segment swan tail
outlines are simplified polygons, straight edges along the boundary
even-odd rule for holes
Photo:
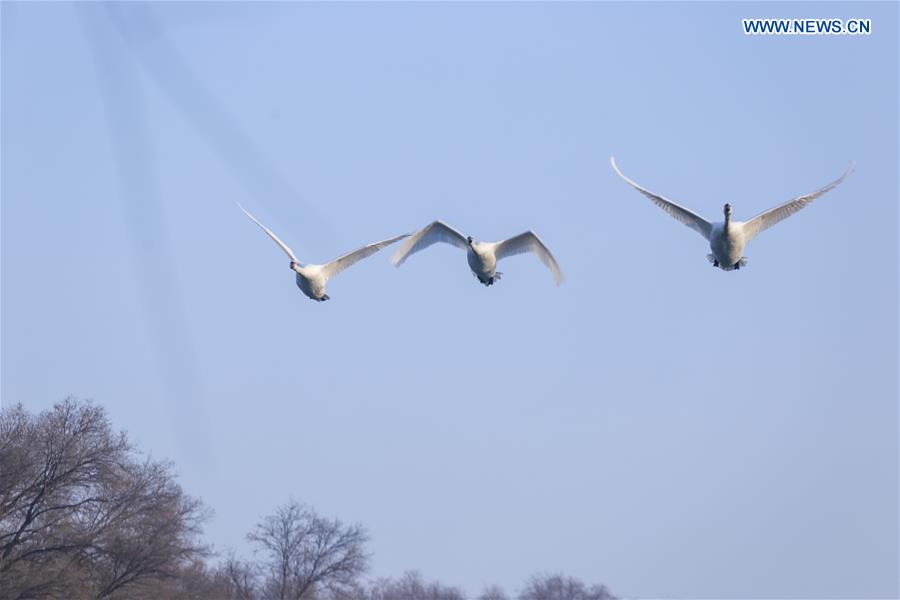
[[[473,274],[480,282],[486,286],[489,286],[500,280],[502,273],[496,271],[489,279],[484,279],[479,275],[473,271]]]
[[[747,257],[743,257],[734,265],[725,265],[720,263],[713,254],[708,254],[707,257],[708,261],[715,266],[725,271],[737,270],[743,268],[747,265],[748,261]]]

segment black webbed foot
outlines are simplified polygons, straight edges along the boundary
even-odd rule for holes
[[[718,260],[714,260],[713,262],[713,266],[715,267],[719,267],[719,262]]]

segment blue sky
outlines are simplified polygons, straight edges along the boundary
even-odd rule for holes
[[[373,577],[414,568],[475,595],[489,582],[514,590],[534,571],[564,571],[631,597],[895,597],[898,592],[898,32],[897,3],[614,3],[318,4],[266,3],[21,4],[2,3],[2,400],[40,411],[68,394],[92,398],[147,452],[175,461],[184,487],[216,510],[206,532],[217,548],[249,552],[243,536],[256,521],[290,496],[370,529]],[[330,282],[330,303],[312,303],[296,289],[284,255],[235,207],[238,200],[291,245],[303,262],[323,262],[368,242],[444,220],[479,239],[498,240],[533,227],[553,251],[568,278],[560,289],[533,256],[508,259],[502,282],[487,289],[471,277],[461,251],[436,246],[395,270],[385,250]],[[672,220],[616,177],[607,161],[611,154],[630,178],[713,219],[729,201],[739,220],[832,181],[853,158],[857,172],[814,205],[758,237],[747,249],[748,269],[729,274],[709,267],[703,238]],[[872,36],[745,37],[739,21],[747,17],[871,18]]]

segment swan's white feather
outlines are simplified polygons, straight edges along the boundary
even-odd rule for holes
[[[744,239],[748,242],[761,232],[769,228],[806,207],[816,199],[839,185],[854,170],[854,164],[852,160],[846,170],[839,178],[823,187],[809,194],[796,197],[764,212],[743,223]]]
[[[402,239],[409,237],[411,234],[407,233],[388,239],[370,244],[346,254],[322,266],[322,273],[326,280],[330,279],[345,269],[359,261]]]
[[[456,230],[440,220],[436,220],[408,238],[392,257],[392,264],[397,267],[404,263],[409,256],[439,242],[448,243],[464,250],[469,249],[466,237]]]
[[[704,238],[709,239],[711,227],[711,223],[690,210],[671,201],[644,188],[624,175],[618,168],[614,158],[610,156],[610,162],[613,168],[620,177],[630,185],[675,219],[700,233]]]
[[[290,258],[294,262],[299,263],[300,261],[296,257],[291,249],[283,242],[270,230],[259,221],[238,203],[239,208],[267,234]]]
[[[497,260],[514,255],[530,252],[536,255],[540,260],[552,273],[557,286],[561,284],[563,280],[563,275],[557,262],[550,251],[540,238],[532,231],[528,231],[503,241],[497,243],[494,249]]]

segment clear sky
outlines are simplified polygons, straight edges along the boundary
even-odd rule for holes
[[[92,398],[148,453],[175,461],[184,487],[216,510],[206,532],[217,548],[249,552],[243,536],[260,517],[293,495],[327,515],[363,523],[371,532],[372,576],[395,575],[412,568],[475,595],[489,582],[513,591],[534,571],[563,571],[630,597],[896,597],[898,585],[898,3],[383,4],[23,4],[2,2],[2,400],[39,411],[68,394]],[[330,303],[314,303],[298,292],[284,255],[236,208],[239,201],[292,246],[302,261],[325,262],[352,248],[442,219],[481,240],[498,240],[533,227],[552,249],[568,279],[559,289],[536,258],[509,258],[500,284],[485,289],[470,275],[462,251],[435,246],[394,270],[384,250],[330,282]],[[609,167],[610,154],[632,179],[715,220],[729,201],[740,220],[835,179],[853,158],[857,172],[814,205],[764,233],[747,248],[748,269],[726,274],[706,263],[707,243],[628,187]],[[742,17],[871,18],[871,36],[746,37],[740,26]]]

